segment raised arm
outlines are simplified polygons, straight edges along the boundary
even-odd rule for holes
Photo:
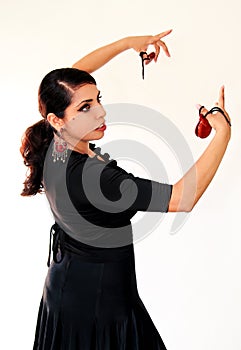
[[[169,30],[153,36],[132,36],[120,39],[112,43],[99,48],[90,53],[74,63],[72,67],[78,69],[87,71],[88,73],[92,73],[104,65],[108,62],[113,58],[122,52],[129,49],[133,49],[138,52],[147,51],[149,45],[153,45],[155,48],[155,54],[154,61],[157,61],[160,51],[161,46],[167,56],[170,56],[168,49],[165,43],[161,39],[173,31]]]
[[[202,155],[198,160],[182,178],[174,185],[169,205],[169,212],[178,212],[182,211],[187,212],[191,211],[206,189],[212,180],[218,168],[225,153],[231,135],[231,131],[230,127],[222,114],[219,112],[214,115],[208,114],[207,118],[211,126],[215,129],[216,133],[208,146]],[[221,87],[219,97],[219,101],[215,104],[222,109],[229,120],[230,118],[224,107],[224,87]],[[203,109],[202,112],[206,113],[207,109]]]

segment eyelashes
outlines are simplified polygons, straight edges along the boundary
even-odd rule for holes
[[[82,112],[86,112],[85,113],[89,111],[91,107],[91,105],[87,103],[85,104],[79,109],[78,110],[78,111]],[[99,104],[100,102],[101,104],[101,100],[102,96],[98,96],[97,100]]]
[[[90,109],[90,105],[89,104],[85,104],[79,109],[77,110],[81,112],[86,112]]]

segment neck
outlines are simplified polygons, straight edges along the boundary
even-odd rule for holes
[[[88,154],[88,155],[92,152],[89,147],[89,141],[81,141],[79,142],[73,147],[69,145],[69,148],[74,150],[80,153],[84,154]]]

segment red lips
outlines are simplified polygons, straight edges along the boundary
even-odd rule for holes
[[[195,132],[196,136],[201,137],[199,138],[204,138],[208,137],[211,132],[212,128],[207,119],[201,114],[199,114],[199,121],[195,129]]]
[[[105,124],[100,128],[96,128],[95,130],[100,131],[105,131],[107,127]]]

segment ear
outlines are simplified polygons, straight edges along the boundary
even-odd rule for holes
[[[60,131],[60,129],[64,124],[64,123],[63,119],[62,119],[58,117],[53,113],[49,113],[46,118],[47,118],[48,121],[51,125],[53,127],[57,130]]]

